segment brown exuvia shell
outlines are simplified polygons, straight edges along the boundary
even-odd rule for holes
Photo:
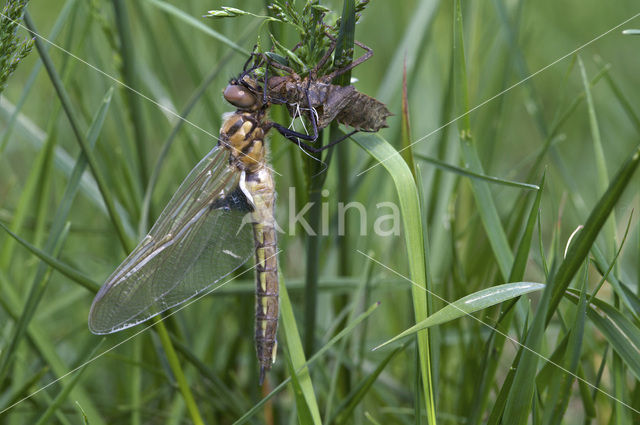
[[[319,129],[326,127],[334,120],[358,130],[375,132],[387,126],[386,118],[392,115],[385,104],[371,97],[356,90],[354,86],[340,86],[331,84],[322,77],[316,80],[301,79],[295,74],[284,76],[273,77],[269,79],[267,88],[270,100],[274,103],[285,103],[289,109],[290,115],[294,116],[301,111],[307,118],[311,118],[310,108],[315,109],[317,124]]]

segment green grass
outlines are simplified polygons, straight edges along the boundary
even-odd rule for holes
[[[282,288],[278,359],[263,389],[257,386],[258,366],[253,345],[254,285],[249,263],[233,281],[157,325],[152,323],[101,338],[88,332],[87,315],[95,291],[147,231],[185,175],[216,142],[223,112],[232,111],[220,95],[229,78],[239,72],[259,33],[264,43],[271,27],[280,44],[291,49],[298,40],[293,29],[266,25],[252,15],[221,19],[201,18],[207,11],[231,4],[201,1],[148,0],[138,1],[29,1],[27,23],[60,47],[39,41],[7,81],[0,108],[0,423],[123,424],[165,423],[440,424],[628,424],[640,422],[640,231],[638,227],[640,139],[638,57],[640,38],[621,31],[640,27],[637,18],[596,40],[592,40],[640,12],[632,0],[606,4],[590,0],[574,5],[549,1],[370,2],[355,28],[355,38],[374,48],[375,57],[352,71],[358,90],[384,101],[395,115],[378,135],[359,134],[322,157],[330,165],[325,175],[313,176],[323,167],[276,134],[271,135],[271,155],[279,196],[276,216],[287,232],[279,235]],[[329,235],[306,236],[300,224],[288,229],[289,216],[310,200],[317,203],[305,216],[312,225],[329,227]],[[376,220],[390,213],[389,201],[397,206],[399,235],[375,235]],[[338,203],[361,202],[368,218],[363,236],[355,207],[341,223]],[[232,5],[262,16],[261,3],[245,0]],[[289,125],[286,110],[274,106],[271,119]],[[350,20],[343,23],[342,38],[347,46],[353,34]],[[321,3],[340,13],[353,5],[335,1]],[[342,131],[333,126],[325,132],[325,143]],[[385,348],[371,349],[401,335]],[[62,48],[105,73],[95,71]]]

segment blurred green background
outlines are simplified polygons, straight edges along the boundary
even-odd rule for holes
[[[356,38],[374,49],[374,57],[352,71],[357,89],[386,103],[394,115],[379,135],[398,150],[403,146],[401,105],[403,66],[406,71],[412,150],[419,168],[429,272],[434,310],[470,293],[509,281],[501,267],[508,259],[492,248],[492,229],[481,213],[475,181],[420,160],[420,154],[463,168],[468,160],[458,136],[468,118],[474,149],[486,175],[531,184],[545,183],[523,280],[545,283],[554,260],[561,261],[570,234],[587,219],[612,177],[639,144],[640,36],[622,35],[623,29],[640,28],[640,18],[618,26],[639,12],[636,2],[462,1],[465,72],[453,47],[454,1],[371,1],[356,26]],[[233,111],[220,95],[230,77],[237,75],[259,35],[268,44],[268,28],[258,18],[204,19],[207,10],[230,6],[266,15],[263,2],[175,1],[30,1],[27,9],[39,33],[56,45],[44,43],[71,103],[81,132],[86,132],[110,89],[114,90],[93,150],[131,244],[141,239],[189,170],[215,145],[224,112]],[[427,423],[415,343],[411,340],[384,365],[392,350],[369,351],[414,323],[408,259],[405,226],[397,237],[375,235],[373,222],[387,211],[378,204],[399,201],[391,175],[378,164],[354,141],[346,141],[331,155],[323,197],[329,231],[317,240],[318,293],[313,293],[317,314],[313,338],[316,351],[368,305],[380,300],[380,307],[342,342],[332,347],[310,368],[316,400],[324,423]],[[11,359],[0,389],[0,410],[33,393],[80,364],[137,332],[141,326],[103,339],[88,333],[86,319],[94,293],[58,271],[36,272],[41,261],[2,231],[0,235],[0,351]],[[54,86],[34,49],[14,73],[0,99],[0,221],[36,247],[44,247],[80,149]],[[10,424],[35,423],[68,385],[73,387],[45,423],[83,423],[83,411],[88,423],[191,423],[157,335],[148,330],[90,363],[77,382],[73,374],[0,414],[0,422]],[[172,317],[167,325],[177,341],[185,374],[206,423],[233,423],[261,399],[253,341],[253,279],[247,274]],[[626,318],[624,331],[607,335],[589,319],[584,321],[577,375],[636,409],[640,409],[637,367],[631,360],[638,352],[640,241],[637,218],[639,177],[634,175],[595,245],[605,262],[588,267],[587,288],[592,291],[616,255],[633,209],[627,240],[598,296]],[[492,358],[492,329],[466,316],[434,329],[431,335],[435,415],[440,423],[485,423],[499,417],[501,391],[519,347],[510,341]],[[301,227],[285,225],[309,199],[308,157],[274,133],[270,147],[279,198],[276,216],[286,231],[279,239],[281,264],[300,332],[304,334],[309,241]],[[55,257],[100,285],[126,256],[90,170],[86,170],[66,222],[68,226],[53,250]],[[561,424],[638,423],[640,415],[590,386],[573,384]],[[535,191],[485,182],[510,249],[515,252],[525,230]],[[252,423],[315,423],[303,413],[290,386],[248,420]],[[566,358],[555,350],[579,317],[574,303],[563,300],[540,345],[541,354],[565,366]],[[540,360],[528,423],[549,423],[554,375],[562,375]],[[533,324],[539,293],[519,300],[508,333],[519,342]],[[350,212],[344,238],[337,231],[338,202],[360,202],[367,216],[366,231],[361,235],[356,213]],[[290,374],[283,344],[267,388],[273,388]],[[148,180],[157,171],[147,220],[141,219]],[[19,317],[30,317],[25,339],[11,346]],[[42,298],[28,315],[24,306],[32,287],[43,288]],[[276,28],[280,43],[292,48],[298,40],[291,29]],[[475,315],[493,327],[500,310],[492,307]],[[617,355],[616,337],[632,341],[627,357]],[[287,126],[290,120],[283,108],[275,106],[271,118]],[[326,21],[338,18],[343,2],[321,2],[334,11]],[[460,104],[460,81],[466,81],[468,105]],[[177,117],[194,101],[181,127]],[[573,286],[580,289],[585,276],[582,269]],[[386,268],[371,261],[358,250],[379,260]],[[124,81],[136,91],[129,91],[116,81]],[[584,64],[588,93],[579,61]],[[164,145],[167,157],[158,163]],[[125,15],[114,13],[116,2]]]

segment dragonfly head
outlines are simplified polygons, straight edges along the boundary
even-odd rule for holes
[[[258,94],[261,90],[257,83],[253,80],[245,76],[242,80],[232,79],[223,92],[224,98],[230,103],[241,110],[248,111],[255,111],[260,109],[263,105],[262,99]]]

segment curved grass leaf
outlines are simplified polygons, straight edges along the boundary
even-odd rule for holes
[[[623,292],[626,300],[628,300],[633,313],[636,317],[640,317],[640,297],[631,290],[625,283],[619,282],[619,285]],[[611,274],[608,278],[611,279]]]
[[[427,304],[425,293],[427,289],[427,270],[424,253],[424,246],[422,220],[419,197],[413,175],[406,163],[393,147],[377,134],[358,134],[351,137],[377,161],[382,164],[394,181],[399,202],[403,222],[404,234],[412,286],[411,286],[415,320],[418,323],[427,318],[428,314]],[[427,332],[420,332],[418,336],[418,348],[428,423],[435,423],[435,409],[433,393],[431,385],[431,363]]]
[[[635,112],[633,106],[617,82],[611,77],[610,73],[606,73],[604,76],[605,80],[609,87],[612,91],[614,95],[617,99],[625,113],[628,118],[635,127],[636,131],[640,132],[640,118]],[[602,58],[596,57],[595,60],[598,65],[602,67],[610,67],[610,65],[602,63]]]
[[[541,283],[531,282],[514,282],[491,287],[466,296],[449,304],[427,318],[382,344],[373,349],[376,350],[423,329],[451,321],[461,317],[528,293],[543,289],[545,285]]]

